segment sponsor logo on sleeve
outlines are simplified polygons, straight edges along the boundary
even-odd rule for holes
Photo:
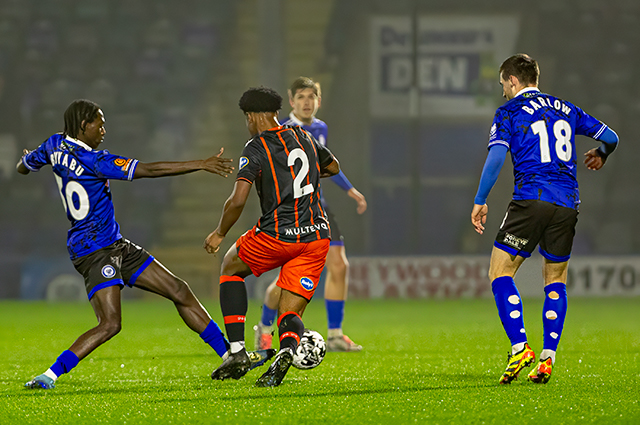
[[[300,283],[303,288],[308,291],[312,290],[314,288],[314,284],[312,280],[306,277],[302,277],[300,280]]]
[[[118,167],[120,167],[123,172],[127,172],[130,166],[133,161],[132,159],[122,158],[117,158],[114,160],[114,164]]]
[[[102,268],[101,273],[104,277],[109,279],[114,277],[116,275],[116,271],[114,267],[111,265],[107,265]]]
[[[241,157],[239,160],[239,170],[243,169],[249,162],[248,158],[246,157]]]

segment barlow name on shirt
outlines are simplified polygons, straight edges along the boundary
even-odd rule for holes
[[[320,224],[315,224],[308,226],[292,228],[285,229],[285,234],[288,236],[299,235],[303,235],[317,231],[321,229],[328,230],[328,227],[326,223],[318,223]]]
[[[564,114],[569,115],[572,109],[557,99],[552,104],[550,100],[546,98],[542,97],[538,97],[538,99],[528,101],[531,106],[532,107],[524,106],[521,108],[531,115],[537,110],[543,107],[552,107],[557,110],[561,110]]]

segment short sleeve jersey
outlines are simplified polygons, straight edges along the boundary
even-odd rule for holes
[[[72,260],[110,245],[121,238],[119,225],[115,220],[115,214],[108,179],[132,180],[139,160],[110,154],[107,150],[94,150],[82,141],[58,134],[54,134],[36,149],[23,157],[22,162],[31,171],[37,171],[48,163],[52,167],[67,216],[72,225],[68,232],[67,247]]]
[[[326,147],[319,144],[309,133],[297,126],[280,126],[259,134],[251,139],[245,146],[240,159],[237,180],[244,180],[255,185],[261,203],[262,215],[257,224],[258,229],[279,240],[292,243],[309,242],[330,237],[330,227],[325,213],[320,203],[319,184],[321,169],[333,161],[333,156]]]
[[[561,206],[577,208],[580,202],[576,170],[577,160],[575,141],[575,134],[587,136],[596,139],[606,130],[607,126],[578,107],[566,101],[541,92],[536,88],[528,88],[497,109],[490,133],[488,148],[498,144],[504,145],[511,151],[515,183],[513,200],[542,200]]]

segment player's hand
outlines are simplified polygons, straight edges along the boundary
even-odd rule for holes
[[[20,159],[16,164],[16,171],[19,173],[24,175],[29,174],[30,170],[23,164],[23,160],[25,156],[31,152],[31,151],[27,149],[23,149],[23,155]]]
[[[219,249],[219,247],[225,237],[218,233],[216,229],[208,235],[204,242],[203,246],[206,251],[210,254],[215,254]]]
[[[484,225],[486,222],[488,211],[488,207],[486,204],[482,205],[474,204],[471,214],[471,221],[477,233],[483,234],[484,230]]]
[[[595,147],[584,154],[585,158],[584,163],[589,170],[598,170],[602,168],[606,161]]]
[[[224,177],[233,172],[234,168],[231,164],[233,160],[229,158],[220,158],[224,151],[224,148],[221,148],[218,154],[207,159],[203,161],[203,170],[213,173],[218,174]]]
[[[359,191],[354,188],[352,188],[347,192],[348,196],[349,196],[357,202],[357,212],[358,214],[362,214],[366,211],[367,207],[367,203],[365,198]]]

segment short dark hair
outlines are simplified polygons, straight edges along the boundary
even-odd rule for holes
[[[87,123],[93,122],[97,118],[100,107],[97,103],[84,99],[79,99],[73,101],[67,108],[64,114],[64,130],[63,135],[77,138],[80,131],[85,129],[81,126],[83,121]]]
[[[293,82],[290,88],[290,96],[294,97],[298,90],[313,89],[318,97],[321,97],[321,89],[320,84],[314,81],[308,77],[300,76]]]
[[[515,76],[522,84],[529,85],[533,84],[538,85],[539,74],[540,74],[538,63],[527,54],[520,53],[507,58],[500,67],[500,74],[503,80],[507,80],[509,76]]]
[[[244,92],[239,101],[239,107],[244,113],[253,112],[270,112],[277,113],[282,107],[282,97],[274,90],[267,87],[262,86],[250,88]]]

